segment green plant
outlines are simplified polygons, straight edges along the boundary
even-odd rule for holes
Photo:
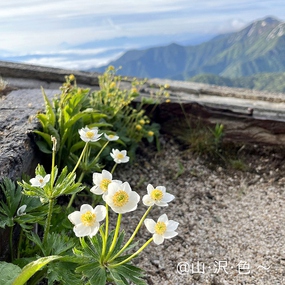
[[[146,114],[144,107],[146,103],[143,97],[140,103],[134,101],[139,95],[138,89],[144,84],[144,81],[138,81],[137,79],[133,79],[131,83],[132,87],[130,90],[124,89],[121,88],[122,82],[121,76],[116,76],[116,71],[113,66],[109,66],[106,71],[102,76],[99,76],[99,82],[100,90],[92,92],[91,95],[90,103],[93,108],[101,110],[107,117],[104,119],[113,126],[112,130],[118,134],[120,138],[124,143],[124,146],[128,148],[130,155],[132,159],[139,144],[144,138],[151,142],[156,138],[157,139],[159,132],[159,125],[155,123],[151,123],[150,119]],[[154,104],[153,98],[151,103]],[[156,140],[157,144],[158,147],[158,140]],[[147,102],[148,105],[151,102]]]
[[[132,190],[128,182],[124,182],[113,179],[113,173],[118,165],[129,161],[126,150],[113,149],[110,155],[114,162],[111,172],[105,170],[93,173],[93,180],[94,186],[90,189],[91,193],[101,196],[105,205],[98,205],[94,207],[88,204],[81,205],[80,210],[73,211],[71,204],[59,206],[62,210],[58,211],[57,203],[61,196],[71,196],[71,201],[84,187],[81,182],[77,180],[76,171],[88,151],[89,145],[100,140],[102,135],[97,128],[85,127],[79,130],[80,137],[85,144],[77,162],[72,171],[65,167],[60,171],[56,164],[56,155],[58,151],[56,138],[51,136],[52,146],[52,155],[51,172],[47,173],[42,165],[38,165],[35,171],[36,176],[28,181],[18,182],[18,187],[9,180],[5,180],[2,187],[5,195],[5,201],[1,201],[0,214],[1,221],[0,226],[13,228],[16,223],[20,224],[24,230],[21,244],[18,249],[17,259],[12,261],[16,266],[12,275],[3,275],[5,284],[20,285],[28,284],[34,285],[44,278],[48,279],[48,284],[58,284],[81,285],[104,285],[108,282],[118,285],[132,283],[140,285],[147,284],[143,279],[143,271],[131,263],[151,242],[161,244],[166,239],[174,237],[178,234],[176,230],[179,223],[168,219],[166,214],[161,215],[156,222],[146,217],[154,206],[165,207],[173,200],[174,196],[166,192],[166,188],[162,186],[153,187],[150,183],[147,187],[147,194],[143,196],[142,200],[147,209],[129,239],[125,241],[125,232],[121,228],[121,221],[124,215],[137,209],[140,197],[136,192]],[[136,250],[134,248],[139,245],[139,241],[133,242],[143,223],[152,236]],[[109,215],[110,210],[117,214],[117,221],[115,229],[110,230]],[[0,270],[8,270],[12,268],[11,264],[4,262],[0,262]],[[119,139],[105,135],[109,140],[100,151],[100,156],[109,141]],[[31,233],[30,229],[35,228],[35,223],[44,226]],[[76,237],[72,236],[71,223]],[[39,215],[35,215],[35,210],[40,211]]]
[[[52,142],[50,138],[51,135],[57,139],[57,160],[56,162],[59,169],[61,169],[62,165],[66,165],[70,171],[77,162],[84,144],[80,139],[77,130],[87,125],[90,127],[104,127],[109,128],[112,126],[101,120],[107,116],[102,111],[92,108],[89,103],[89,96],[90,90],[77,87],[75,76],[71,75],[66,77],[66,81],[61,88],[61,94],[55,97],[52,102],[47,97],[43,89],[42,90],[45,103],[45,113],[40,113],[36,115],[42,127],[41,131],[37,130],[33,131],[43,139],[36,142],[41,151],[48,154],[52,153]],[[85,164],[79,166],[80,171],[85,174],[100,169],[98,161],[89,163],[85,161]],[[93,142],[92,145],[92,154],[98,153],[102,147],[101,143]]]

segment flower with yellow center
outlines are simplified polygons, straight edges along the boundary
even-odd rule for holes
[[[80,211],[76,211],[68,215],[68,218],[73,225],[74,225],[73,230],[76,236],[79,237],[89,236],[92,237],[98,232],[100,226],[99,222],[101,222],[106,216],[106,210],[105,206],[99,205],[94,208],[90,205],[86,204],[83,204],[80,209]]]
[[[122,184],[115,182],[111,182],[108,187],[108,192],[107,194],[103,196],[103,198],[107,204],[111,207],[114,212],[123,214],[124,213],[134,211],[137,207],[137,205],[140,199],[140,196],[134,191],[132,191],[130,186],[128,182],[120,183]]]
[[[95,142],[99,140],[102,134],[98,134],[98,128],[96,127],[89,129],[86,125],[86,127],[79,130],[79,134],[81,139],[85,142]]]
[[[94,186],[89,190],[93,193],[97,195],[106,195],[107,193],[109,184],[113,181],[117,182],[118,183],[122,183],[121,181],[117,180],[112,180],[112,175],[109,171],[105,170],[102,170],[102,173],[94,173],[93,176],[93,180]]]
[[[120,151],[117,149],[112,149],[112,152],[110,154],[111,156],[117,164],[123,163],[127,163],[129,160],[129,156],[127,156],[127,151],[125,150]]]
[[[165,207],[163,206],[168,206],[168,203],[172,201],[175,197],[173,195],[166,192],[166,188],[163,186],[158,186],[155,188],[150,184],[148,184],[147,188],[147,192],[148,194],[144,196],[142,202],[143,200],[144,205],[148,206],[152,206],[155,204],[158,206]]]
[[[31,185],[35,187],[38,187],[43,188],[47,183],[48,181],[49,183],[50,178],[50,174],[46,174],[48,175],[44,175],[46,176],[44,177],[40,175],[36,175],[36,177],[31,179],[30,180]]]
[[[161,215],[156,223],[153,219],[145,219],[144,223],[148,231],[153,234],[153,241],[158,245],[162,243],[163,243],[164,239],[169,239],[176,236],[178,233],[174,230],[176,230],[179,224],[179,223],[172,220],[168,220],[168,218],[166,214]]]
[[[142,120],[139,120],[139,124],[144,125],[145,124],[145,120],[144,119],[140,119]]]
[[[105,138],[109,141],[115,141],[119,139],[119,136],[111,134],[109,135],[108,136],[105,132],[104,134]]]
[[[154,132],[152,131],[148,131],[148,136],[152,137],[154,134]]]

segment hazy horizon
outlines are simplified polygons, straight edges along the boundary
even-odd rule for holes
[[[257,20],[270,16],[283,21],[284,2],[280,0],[267,1],[247,0],[233,1],[229,2],[224,0],[213,1],[209,0],[194,1],[184,0],[146,0],[142,2],[131,0],[120,1],[106,0],[100,3],[89,0],[76,1],[70,0],[55,1],[29,0],[24,2],[17,0],[12,0],[1,5],[1,38],[0,60],[12,61],[56,67],[82,70],[106,64],[113,59],[118,57],[126,51],[132,49],[141,49],[150,47],[167,45],[173,43],[185,45],[198,44],[220,34],[237,31]]]

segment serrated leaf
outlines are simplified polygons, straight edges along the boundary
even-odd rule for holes
[[[14,279],[20,274],[21,270],[22,269],[18,266],[11,263],[4,262],[0,262],[0,284],[10,285],[12,284]]]
[[[47,277],[49,284],[55,284],[55,281],[61,282],[61,284],[72,285],[83,285],[83,281],[81,279],[81,275],[75,273],[74,271],[77,265],[75,264],[64,262],[55,262],[57,263],[52,264],[54,263],[49,264],[49,267]]]
[[[105,269],[100,267],[98,271],[95,273],[94,274],[90,279],[90,285],[104,285],[106,284],[107,276]]]

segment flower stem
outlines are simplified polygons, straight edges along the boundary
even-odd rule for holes
[[[54,203],[54,199],[49,199],[49,203],[48,214],[45,225],[44,232],[43,243],[46,243],[50,227],[51,223],[52,214]]]
[[[105,205],[106,209],[105,226],[105,233],[100,231],[102,238],[103,242],[102,249],[102,254],[101,259],[103,259],[105,255],[107,242],[108,234],[109,221],[109,217],[108,212],[109,212],[108,208],[108,204],[106,203]]]
[[[110,261],[110,262],[116,258],[117,257],[121,255],[133,240],[140,228],[143,222],[149,213],[152,207],[151,205],[146,211],[144,215],[142,217],[135,230],[132,235],[124,246]]]
[[[52,196],[52,191],[54,183],[55,175],[55,159],[56,151],[54,147],[53,146],[52,157],[51,173],[51,177],[50,181],[51,185],[50,184],[51,193],[50,193]]]
[[[86,151],[88,146],[88,142],[86,142],[86,143],[78,160],[77,163],[72,171],[70,175],[73,175],[78,167]]]
[[[118,216],[117,223],[113,239],[112,243],[110,247],[109,251],[105,260],[107,261],[110,257],[114,249],[117,239],[119,232],[121,221],[122,215],[121,212]]]
[[[21,250],[22,246],[23,235],[23,231],[22,227],[20,232],[18,245],[17,254],[17,259],[21,258],[20,257]]]
[[[108,140],[103,147],[101,149],[94,159],[95,162],[99,157],[108,144],[109,142]]]
[[[75,198],[76,194],[75,192],[74,195],[73,193],[68,204],[67,208],[65,209],[69,209],[71,206]],[[83,171],[80,176],[78,180],[78,182],[81,182],[85,174],[85,172]]]
[[[10,247],[11,260],[13,263],[13,258],[14,260],[13,255],[13,231],[14,227],[13,225],[10,229],[9,243]]]
[[[150,243],[153,241],[153,237],[151,237],[148,241],[133,254],[124,260],[116,264],[113,264],[112,267],[116,267],[126,263],[137,256],[137,255],[145,249],[149,244]]]
[[[113,174],[116,168],[117,164],[118,163],[115,163],[111,171],[111,174]]]

